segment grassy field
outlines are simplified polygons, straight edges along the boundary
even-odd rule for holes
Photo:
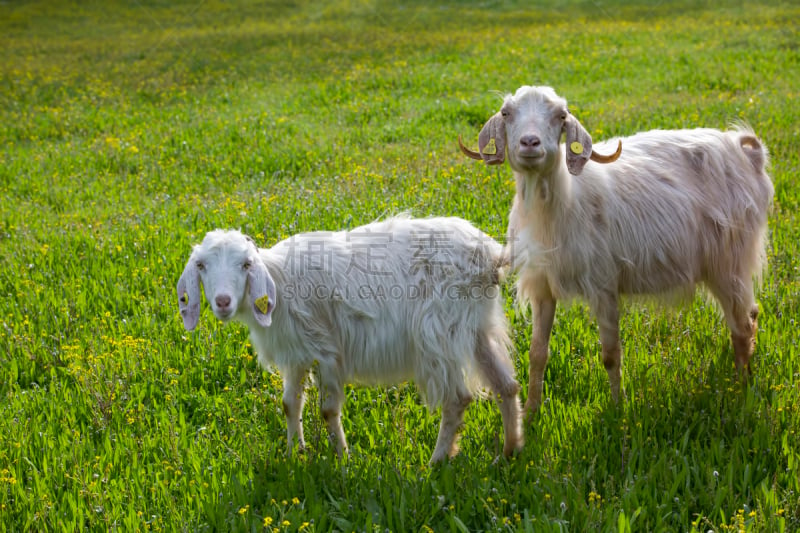
[[[378,0],[138,2],[3,2],[0,11],[0,531],[154,530],[345,531],[790,531],[800,529],[800,271],[800,183],[800,6],[795,2],[650,2],[634,5],[618,0],[390,2]],[[759,296],[761,312],[754,378],[747,387],[735,381],[729,335],[716,310],[701,297],[671,312],[630,305],[622,321],[626,399],[616,408],[611,404],[594,321],[581,304],[559,307],[546,378],[544,408],[526,424],[526,445],[519,457],[495,463],[502,434],[500,414],[492,402],[477,402],[467,411],[460,456],[442,466],[428,468],[439,416],[425,410],[413,385],[348,389],[344,421],[353,457],[340,464],[327,441],[313,391],[304,417],[310,451],[287,457],[279,377],[258,368],[243,326],[219,324],[205,306],[197,331],[186,333],[178,316],[174,288],[192,245],[213,227],[240,227],[266,246],[298,231],[352,227],[394,213],[461,216],[502,238],[513,192],[511,172],[467,160],[456,149],[459,133],[474,146],[478,129],[498,109],[498,95],[524,84],[552,85],[596,139],[652,128],[723,127],[737,119],[749,122],[770,148],[776,195],[770,221],[769,264]],[[530,319],[514,307],[510,283],[506,291],[519,380],[526,385]]]

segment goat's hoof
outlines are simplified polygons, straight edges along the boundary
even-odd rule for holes
[[[492,463],[494,465],[495,465],[502,461],[507,462],[516,458],[521,452],[522,448],[522,443],[511,447],[504,447],[503,454],[496,456]]]
[[[512,459],[518,455],[519,455],[522,450],[522,446],[518,446],[520,447],[516,447],[509,449],[511,450],[503,450],[503,454],[502,457],[505,459]],[[497,459],[495,459],[495,462],[497,462]],[[501,457],[501,456],[498,456],[498,458]]]
[[[527,422],[534,417],[533,416],[539,411],[541,405],[541,401],[535,401],[529,400],[525,403],[524,410],[525,410],[524,417]]]
[[[343,452],[341,451],[337,451],[336,453],[336,457],[339,462],[344,462],[349,460],[350,458],[350,454],[349,449],[345,448]]]
[[[736,376],[736,381],[740,382],[744,386],[748,386],[751,382],[753,374],[749,360],[748,362],[737,369]]]
[[[287,458],[299,457],[303,457],[306,453],[306,449],[305,445],[298,445],[296,448],[292,446],[287,447],[286,454]]]
[[[432,466],[443,463],[455,456],[457,453],[435,452],[429,461],[429,466]]]
[[[503,454],[504,457],[509,458],[517,456],[521,451],[523,447],[521,443],[513,446],[508,446],[504,447]]]

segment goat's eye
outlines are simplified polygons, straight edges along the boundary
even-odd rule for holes
[[[510,114],[510,112],[507,108],[503,108],[502,110],[501,108],[501,116],[505,118],[508,118]]]
[[[252,266],[252,262],[251,260],[247,260],[243,262],[242,267],[243,270],[249,270]]]
[[[197,261],[196,266],[196,268],[200,271],[204,271],[205,269],[205,264],[201,261]]]

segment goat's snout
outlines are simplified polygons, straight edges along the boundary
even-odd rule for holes
[[[538,161],[545,153],[541,139],[538,135],[532,134],[521,135],[519,139],[519,144],[517,154],[521,157],[529,160]]]
[[[217,307],[220,312],[226,312],[230,310],[231,298],[228,294],[220,294],[215,297],[215,303]]]
[[[520,145],[524,148],[536,148],[541,145],[541,141],[539,137],[535,135],[525,135],[520,138]]]

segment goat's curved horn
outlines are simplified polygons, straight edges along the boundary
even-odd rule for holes
[[[613,162],[617,160],[621,154],[622,148],[621,141],[618,141],[618,146],[616,150],[613,154],[607,155],[602,155],[592,151],[590,158],[592,161],[605,164]]]
[[[469,149],[462,143],[461,137],[459,134],[458,140],[459,146],[462,152],[469,157],[476,160],[482,160],[482,156],[477,152],[473,151]]]

